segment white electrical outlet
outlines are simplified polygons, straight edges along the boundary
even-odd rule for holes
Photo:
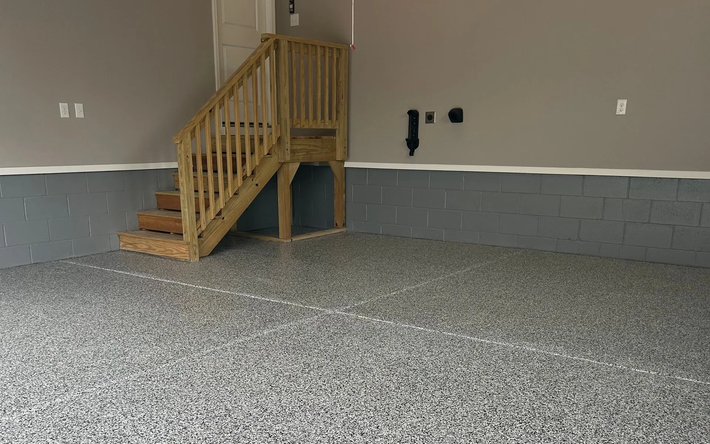
[[[616,115],[626,115],[627,107],[627,99],[619,99],[617,102]]]
[[[83,104],[81,103],[75,103],[75,117],[79,119],[83,119],[84,117],[84,111]]]
[[[68,103],[59,103],[60,113],[60,117],[63,118],[70,118],[70,115]]]
[[[295,13],[297,14],[291,14],[290,17],[290,23],[291,27],[296,27],[300,25],[300,18],[299,14]]]

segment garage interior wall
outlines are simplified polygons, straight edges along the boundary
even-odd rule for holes
[[[190,0],[124,0],[120,1],[72,0],[0,0],[0,175],[10,167],[45,167],[60,166],[148,164],[177,161],[172,137],[210,97],[215,88],[211,2]],[[69,103],[72,118],[60,119],[59,102]],[[76,119],[73,103],[83,103],[85,119]]]
[[[710,46],[710,2],[699,0],[602,0],[593,2],[582,0],[449,0],[442,2],[402,0],[355,0],[355,51],[351,53],[350,162],[384,163],[418,165],[442,164],[446,165],[684,171],[710,172],[710,57],[706,57]],[[295,2],[301,26],[289,26],[288,0],[277,0],[277,25],[279,33],[350,44],[351,0],[312,0]],[[438,123],[420,126],[421,145],[412,159],[405,147],[408,109],[438,112]],[[454,107],[463,107],[466,121],[461,125],[452,125],[446,115]],[[615,116],[617,99],[628,99],[628,115]]]
[[[172,188],[176,152],[172,137],[214,92],[214,68],[211,2],[190,0],[127,0],[110,2],[103,0],[0,0],[0,268],[118,250],[117,232],[138,229],[137,211],[156,208],[155,190]],[[59,102],[69,103],[71,119],[60,119]],[[83,103],[86,118],[77,120],[73,103]]]
[[[710,81],[710,59],[706,55],[710,42],[710,2],[687,0],[671,3],[661,0],[589,1],[575,0],[448,0],[444,2],[355,0],[355,52],[351,52],[350,135],[346,198],[348,231],[552,251],[695,266],[710,267],[710,180]],[[277,2],[278,33],[349,44],[351,35],[351,0],[296,1],[301,26],[290,27],[287,0]],[[438,112],[436,125],[420,125],[421,146],[411,158],[405,146],[408,109]],[[452,107],[463,107],[465,122],[454,126],[446,116]],[[628,114],[615,116],[616,99],[628,99]]]

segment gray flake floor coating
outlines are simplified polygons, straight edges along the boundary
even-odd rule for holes
[[[213,255],[195,264],[121,252],[0,271],[0,442],[365,442],[710,442],[710,270],[558,254],[346,233],[312,240],[285,244],[238,238],[227,239]]]

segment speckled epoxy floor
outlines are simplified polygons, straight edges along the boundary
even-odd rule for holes
[[[0,271],[0,442],[336,442],[710,442],[710,270],[558,254],[346,233],[292,244],[229,237],[213,255],[195,264],[121,252]]]

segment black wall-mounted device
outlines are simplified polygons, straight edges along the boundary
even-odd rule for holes
[[[408,137],[406,140],[407,146],[409,150],[409,155],[413,156],[415,151],[419,146],[419,139],[418,135],[419,127],[419,112],[416,110],[408,110],[409,120]]]
[[[451,109],[448,115],[451,122],[454,123],[463,123],[464,119],[463,114],[463,109],[461,108],[455,108]]]
[[[295,0],[289,0],[289,10],[290,14],[294,14],[295,12]]]

